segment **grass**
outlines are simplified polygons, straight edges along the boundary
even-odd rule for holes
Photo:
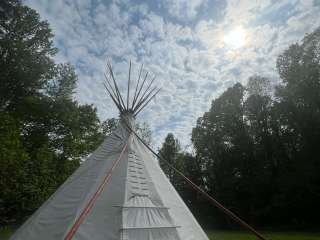
[[[319,240],[320,238],[320,232],[315,233],[311,232],[262,232],[262,234],[266,239],[271,240]],[[257,238],[251,234],[249,233],[237,231],[208,231],[207,233],[210,239],[211,240],[257,240]]]
[[[262,232],[263,235],[269,240],[319,240],[320,238],[320,232],[316,233],[310,232]],[[257,238],[249,233],[237,231],[217,231],[213,230],[211,231],[207,231],[208,237],[209,235],[210,240],[257,240]],[[0,240],[8,240],[12,233],[14,232],[15,228],[13,227],[2,227],[4,228],[0,228]]]
[[[0,240],[5,240],[9,239],[9,238],[15,230],[15,228],[10,226],[5,226],[7,227],[1,227],[0,230]]]

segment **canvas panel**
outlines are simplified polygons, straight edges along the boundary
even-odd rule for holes
[[[169,228],[165,229],[158,228],[154,229],[128,229],[124,232],[122,237],[121,240],[178,240],[181,238],[178,238],[177,233],[175,228]]]
[[[133,145],[134,148],[144,161],[146,170],[149,174],[150,180],[154,186],[164,206],[168,207],[168,211],[173,221],[173,223],[177,223],[178,227],[176,228],[178,233],[179,239],[188,240],[208,240],[208,238],[192,214],[183,201],[161,169],[157,161],[149,150],[136,138],[134,138]]]
[[[166,206],[164,206],[158,193],[154,186],[145,166],[143,158],[135,151],[135,147],[133,142],[134,136],[130,142],[130,148],[128,158],[128,160],[125,201],[122,207],[122,214],[123,218],[121,234],[121,239],[134,240],[153,240],[162,239],[181,240],[179,239],[176,228],[178,227],[174,224]]]
[[[127,138],[127,131],[120,127],[110,136],[103,143],[76,171],[73,175],[69,177],[63,185],[36,211],[18,230],[11,238],[13,240],[31,240],[44,239],[51,240],[62,239],[71,227],[94,192],[98,187],[104,177],[106,172],[111,166],[114,161],[119,155]]]
[[[125,184],[127,164],[127,150],[123,155],[119,163],[114,170],[112,176],[110,180],[105,186],[99,197],[93,206],[88,215],[87,215],[75,234],[72,239],[77,240],[86,240],[90,239],[99,240],[120,240],[120,230],[122,226],[122,218],[121,209],[118,207],[119,203],[123,203],[124,201]]]

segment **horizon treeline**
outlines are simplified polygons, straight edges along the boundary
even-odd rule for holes
[[[198,118],[196,126],[192,130],[192,141],[194,148],[194,154],[181,152],[179,142],[171,133],[167,135],[160,152],[168,161],[228,208],[250,223],[262,227],[270,227],[283,228],[292,227],[298,229],[319,227],[320,175],[320,27],[304,37],[301,43],[296,43],[291,45],[277,57],[276,65],[281,83],[273,88],[269,79],[258,74],[250,77],[246,86],[237,83],[223,92],[219,97],[213,100],[209,111],[204,113],[202,117]],[[234,223],[191,189],[176,173],[169,169],[164,163],[160,163],[169,178],[197,217],[206,225],[212,227],[236,227]]]

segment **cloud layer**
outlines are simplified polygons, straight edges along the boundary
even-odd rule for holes
[[[79,78],[76,97],[81,103],[91,103],[95,105],[102,120],[117,116],[117,110],[102,87],[105,66],[108,59],[113,63],[120,85],[124,89],[127,82],[128,62],[132,60],[135,73],[132,75],[137,77],[139,66],[143,63],[147,70],[158,77],[156,82],[163,89],[152,103],[140,114],[139,119],[148,122],[152,129],[155,146],[159,146],[168,132],[173,132],[179,139],[185,148],[190,144],[190,135],[197,118],[207,111],[212,100],[227,88],[238,81],[245,84],[249,76],[255,74],[263,75],[277,81],[275,65],[276,58],[289,44],[299,41],[305,34],[320,26],[320,6],[314,1],[303,0],[299,1],[286,0],[280,1],[266,0],[262,1],[240,0],[222,1],[196,0],[192,1],[182,0],[166,0],[158,3],[151,1],[121,1],[81,0],[77,1],[65,0],[46,1],[42,0],[28,0],[24,3],[37,10],[43,19],[48,20],[55,34],[55,45],[61,50],[55,59],[60,62],[69,62],[75,66]],[[246,33],[246,44],[239,48],[232,48],[223,41],[225,35],[237,27],[242,27]]]

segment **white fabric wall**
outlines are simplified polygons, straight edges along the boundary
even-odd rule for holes
[[[208,240],[206,235],[167,178],[159,166],[158,162],[145,146],[133,135],[129,135],[124,125],[120,124],[117,130],[109,137],[103,143],[55,193],[22,226],[10,239],[15,240],[51,240],[64,239],[102,182],[115,160],[119,158],[121,152],[128,141],[128,146],[119,163],[116,167],[109,182],[107,183],[88,214],[77,230],[72,239],[79,240]]]
[[[133,146],[136,150],[143,158],[146,165],[147,171],[156,189],[159,194],[164,205],[169,208],[169,213],[176,225],[182,226],[177,228],[178,234],[180,239],[185,240],[208,240],[208,238],[192,214],[176,191],[160,167],[158,162],[155,158],[153,154],[143,145],[140,142],[136,137],[134,140]]]

